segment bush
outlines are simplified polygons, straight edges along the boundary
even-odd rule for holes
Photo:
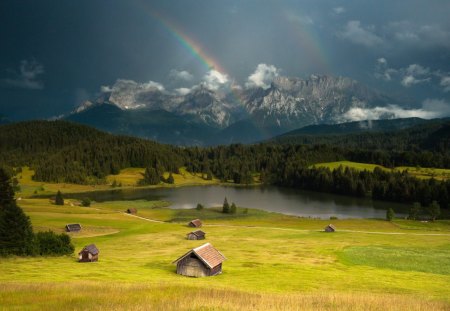
[[[197,211],[198,209],[199,211],[204,209],[204,206],[202,204],[198,203],[196,207]]]
[[[59,235],[51,231],[45,232],[38,232],[36,235],[36,243],[39,251],[39,255],[43,256],[52,255],[71,255],[74,251],[74,247],[71,242],[71,238],[67,234],[63,233]]]
[[[167,183],[170,184],[174,184],[174,178],[172,174],[173,173],[170,173],[167,179]]]
[[[395,213],[392,208],[389,208],[386,213],[386,220],[391,221],[393,221],[391,220],[395,217]]]
[[[81,205],[84,207],[89,207],[91,204],[91,200],[88,198],[83,198],[81,201]]]
[[[225,213],[230,213],[230,207],[226,197],[225,196],[224,202],[222,208],[222,212]]]
[[[236,214],[237,210],[237,208],[234,202],[233,202],[230,208],[230,213],[232,214]]]

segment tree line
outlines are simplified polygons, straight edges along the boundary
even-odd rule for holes
[[[14,190],[11,184],[11,179],[5,170],[0,168],[0,256],[8,256],[12,255],[21,256],[34,256],[39,255],[43,256],[52,255],[68,255],[74,253],[74,247],[68,234],[56,234],[51,231],[34,233],[29,218],[16,203],[14,196]]]
[[[370,196],[376,199],[403,202],[418,202],[424,206],[430,205],[432,201],[437,201],[443,209],[447,209],[449,204],[448,196],[449,192],[448,183],[435,180],[418,180],[405,173],[400,173],[377,170],[371,172],[340,168],[334,171],[311,167],[316,163],[346,160],[358,162],[379,164],[387,167],[400,166],[416,166],[450,168],[450,150],[441,148],[445,142],[437,144],[439,148],[434,150],[422,149],[418,146],[409,150],[400,150],[349,148],[332,144],[323,144],[313,145],[266,143],[250,145],[234,144],[226,146],[206,147],[177,147],[132,137],[116,136],[98,131],[85,126],[62,121],[34,121],[0,126],[0,164],[10,169],[28,165],[35,171],[34,180],[50,182],[68,182],[84,184],[105,183],[107,175],[119,173],[121,169],[129,167],[142,167],[146,168],[141,184],[157,184],[162,181],[170,183],[174,181],[171,173],[177,173],[179,168],[183,166],[190,172],[203,174],[208,179],[217,178],[225,182],[232,182],[240,184],[252,184],[258,176],[261,183],[357,196]],[[165,181],[163,172],[170,172],[169,177]],[[379,139],[383,139],[388,135],[382,134]]]

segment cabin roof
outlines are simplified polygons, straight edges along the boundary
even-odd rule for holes
[[[195,219],[189,222],[195,225],[195,226],[199,226],[203,224],[202,223],[200,219]]]
[[[72,231],[77,231],[81,230],[81,225],[79,224],[67,224],[66,226],[67,230]]]
[[[200,246],[189,251],[185,254],[173,262],[173,263],[177,263],[181,260],[190,255],[193,253],[194,254],[206,265],[211,269],[215,267],[221,263],[225,260],[226,260],[226,257],[222,254],[209,243],[207,243]]]
[[[79,254],[83,252],[83,251],[87,251],[93,255],[97,255],[99,252],[99,251],[95,244],[91,244],[86,246],[79,252]]]
[[[336,229],[334,225],[330,224],[326,226],[326,228],[329,227],[333,229],[334,231]]]
[[[188,234],[193,234],[197,236],[198,237],[205,236],[205,232],[202,231],[202,230],[199,230],[191,232]]]

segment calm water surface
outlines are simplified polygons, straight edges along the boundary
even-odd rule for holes
[[[396,212],[396,217],[404,216],[409,206],[401,204],[374,201],[366,198],[358,198],[329,194],[282,188],[272,186],[260,187],[201,186],[189,187],[150,189],[117,190],[97,192],[86,194],[72,195],[72,197],[79,197],[88,196],[96,202],[122,200],[163,200],[171,202],[171,208],[182,209],[195,208],[198,202],[207,207],[216,206],[221,206],[226,196],[229,203],[235,202],[237,206],[258,209],[292,215],[328,219],[331,215],[340,218],[385,218],[387,208],[392,207]]]

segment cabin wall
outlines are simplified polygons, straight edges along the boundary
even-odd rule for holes
[[[214,268],[209,270],[209,276],[213,276],[219,274],[223,273],[222,272],[222,263],[221,263],[215,267]]]
[[[79,255],[79,262],[93,262],[98,261],[98,254],[94,255],[88,252],[81,252]]]
[[[191,257],[187,257],[177,263],[177,274],[193,277],[202,277],[209,276],[210,274],[209,268],[205,266],[199,259]]]
[[[197,240],[198,239],[196,235],[191,233],[187,235],[187,239],[190,240]]]

